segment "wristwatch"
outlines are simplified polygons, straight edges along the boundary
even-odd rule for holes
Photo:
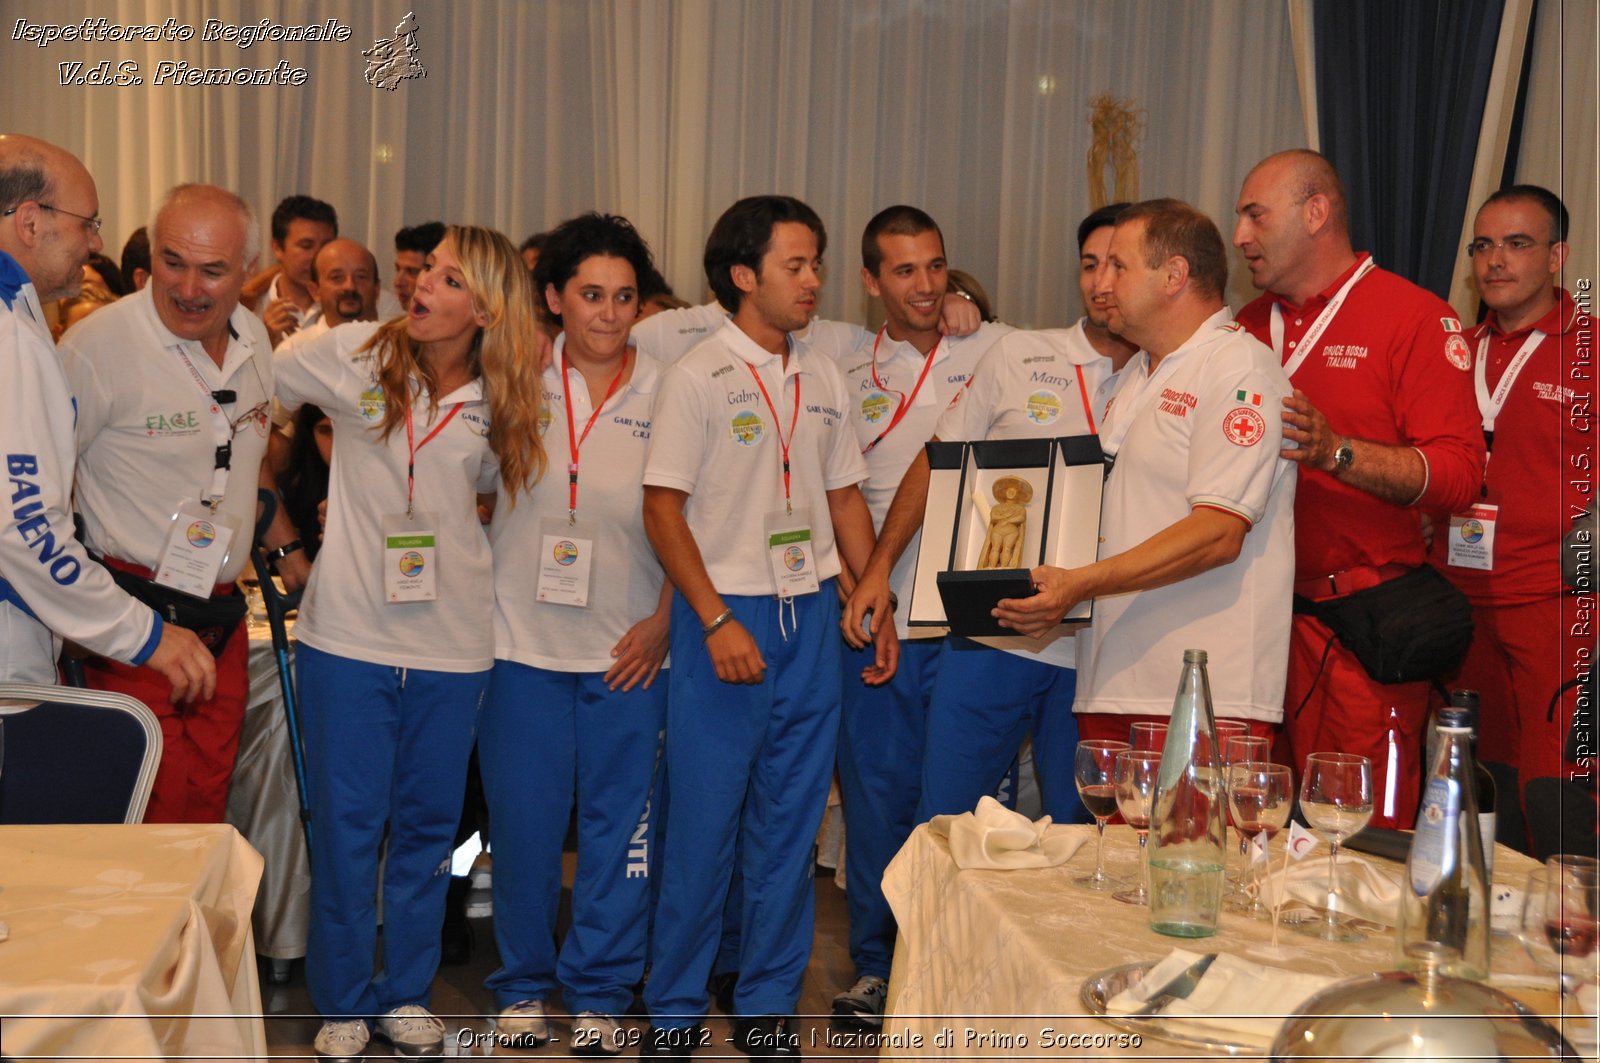
[[[1334,450],[1334,467],[1332,473],[1336,476],[1352,467],[1355,459],[1355,452],[1350,441],[1346,439]]]
[[[303,542],[297,538],[275,549],[268,550],[265,555],[268,560],[274,562],[279,561],[292,553],[303,549]]]

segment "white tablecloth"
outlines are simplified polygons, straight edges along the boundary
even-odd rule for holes
[[[0,826],[0,919],[9,924],[9,939],[0,942],[0,1039],[7,1057],[238,1059],[263,1057],[266,1047],[249,918],[262,868],[262,859],[230,825]]]
[[[1093,870],[1094,846],[1088,843],[1065,865],[1056,868],[998,871],[956,869],[946,840],[919,826],[886,871],[884,887],[900,928],[882,1037],[870,1046],[887,1056],[1137,1056],[1189,1058],[1204,1053],[1145,1036],[1139,1047],[1118,1043],[1119,1030],[1089,1015],[1079,1000],[1085,978],[1113,966],[1161,960],[1175,947],[1245,955],[1270,939],[1270,924],[1225,912],[1218,936],[1189,942],[1156,934],[1148,926],[1148,910],[1074,887],[1069,880]],[[1291,959],[1257,961],[1344,979],[1394,967],[1392,933],[1380,931],[1357,943],[1326,943],[1283,928],[1279,942],[1295,949]],[[1109,827],[1106,834],[1107,873],[1132,878],[1137,868],[1137,845],[1130,827]],[[1533,975],[1536,970],[1516,939],[1496,935],[1492,943],[1493,968]],[[1497,850],[1495,880],[1521,888],[1534,862],[1503,847]],[[1326,868],[1326,851],[1320,848],[1305,859]],[[1067,1043],[1071,1035],[1100,1036],[1099,1043]],[[1272,865],[1281,864],[1281,836]]]

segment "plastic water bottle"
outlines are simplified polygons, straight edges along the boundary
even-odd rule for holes
[[[1475,766],[1471,748],[1471,729],[1468,709],[1454,705],[1438,713],[1436,750],[1428,776],[1402,884],[1396,943],[1396,963],[1401,969],[1416,970],[1431,963],[1448,975],[1482,981],[1488,978],[1490,923],[1488,879],[1478,817]]]
[[[1185,650],[1183,671],[1169,724],[1156,785],[1153,792],[1150,843],[1150,926],[1158,933],[1191,939],[1213,935],[1217,930],[1224,884],[1226,801],[1225,781],[1206,666],[1207,654],[1202,650]]]

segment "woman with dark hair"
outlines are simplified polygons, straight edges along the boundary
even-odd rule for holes
[[[547,232],[533,276],[549,317],[563,328],[543,377],[540,427],[552,464],[568,468],[567,484],[550,484],[514,510],[497,509],[491,531],[495,564],[495,666],[480,726],[479,759],[494,830],[493,924],[503,966],[485,981],[496,996],[499,1035],[524,1048],[548,1040],[547,1001],[558,987],[572,1016],[572,1047],[579,1052],[616,1054],[625,1046],[620,1022],[644,973],[651,860],[658,816],[657,751],[665,719],[666,679],[658,676],[666,655],[670,591],[643,529],[641,485],[660,364],[630,344],[630,329],[638,314],[640,279],[652,271],[649,249],[625,218],[586,213]],[[579,858],[572,894],[572,925],[558,953],[554,941],[562,882],[562,847],[576,794]]]
[[[320,511],[328,495],[333,432],[331,420],[321,407],[308,403],[300,408],[293,420],[293,431],[284,467],[276,478],[285,511],[309,560],[314,560],[321,545],[322,533],[322,516]]]
[[[331,463],[326,535],[297,622],[300,703],[312,821],[311,921],[307,951],[307,990],[325,1021],[313,1044],[323,1058],[358,1059],[369,1040],[369,1020],[402,1057],[442,1055],[445,1026],[426,1009],[438,963],[451,845],[458,821],[475,723],[493,661],[493,577],[489,546],[476,512],[477,495],[502,488],[501,508],[513,512],[543,468],[529,279],[512,243],[493,230],[456,226],[429,255],[407,316],[382,323],[351,323],[276,356],[277,396],[289,410],[314,402],[330,416],[339,442]],[[373,889],[384,836],[382,974],[373,974],[377,931]]]

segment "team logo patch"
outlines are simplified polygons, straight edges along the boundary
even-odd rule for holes
[[[764,436],[764,422],[754,410],[745,409],[737,412],[730,423],[730,429],[733,440],[740,445],[748,447],[758,444]]]
[[[869,424],[876,424],[889,414],[892,403],[889,396],[881,391],[874,391],[865,396],[862,400],[860,408],[862,419]]]
[[[420,552],[413,550],[408,550],[402,554],[399,560],[399,570],[404,577],[414,577],[420,574],[424,568],[424,559]]]
[[[216,529],[209,521],[199,520],[192,523],[187,530],[187,538],[189,543],[198,548],[207,548],[216,540]]]
[[[1458,319],[1451,317],[1446,317],[1440,319],[1444,331],[1448,333],[1458,333],[1462,331],[1461,323]]]
[[[790,545],[783,554],[783,563],[790,572],[799,572],[805,566],[805,551],[798,546]]]
[[[546,406],[541,408],[537,418],[537,431],[541,437],[546,433],[552,422],[553,418],[553,414],[550,407]]]
[[[557,564],[564,566],[570,566],[577,560],[579,553],[576,544],[569,540],[561,540],[555,544],[553,551],[553,558]]]
[[[1229,412],[1224,418],[1223,429],[1226,438],[1235,445],[1246,447],[1255,446],[1266,434],[1266,422],[1254,408],[1241,406]]]
[[[1470,518],[1461,523],[1460,534],[1462,540],[1468,543],[1478,543],[1484,536],[1484,526],[1480,521],[1474,518]]]
[[[1029,395],[1025,403],[1024,411],[1029,420],[1040,425],[1047,425],[1056,421],[1061,415],[1062,406],[1059,396],[1053,391],[1040,389]]]
[[[376,422],[382,419],[386,409],[386,403],[383,391],[375,386],[362,391],[358,399],[358,413],[364,420]]]
[[[1460,370],[1465,371],[1469,369],[1471,364],[1470,352],[1467,344],[1460,334],[1451,334],[1447,340],[1445,347],[1445,356],[1451,364]]]

